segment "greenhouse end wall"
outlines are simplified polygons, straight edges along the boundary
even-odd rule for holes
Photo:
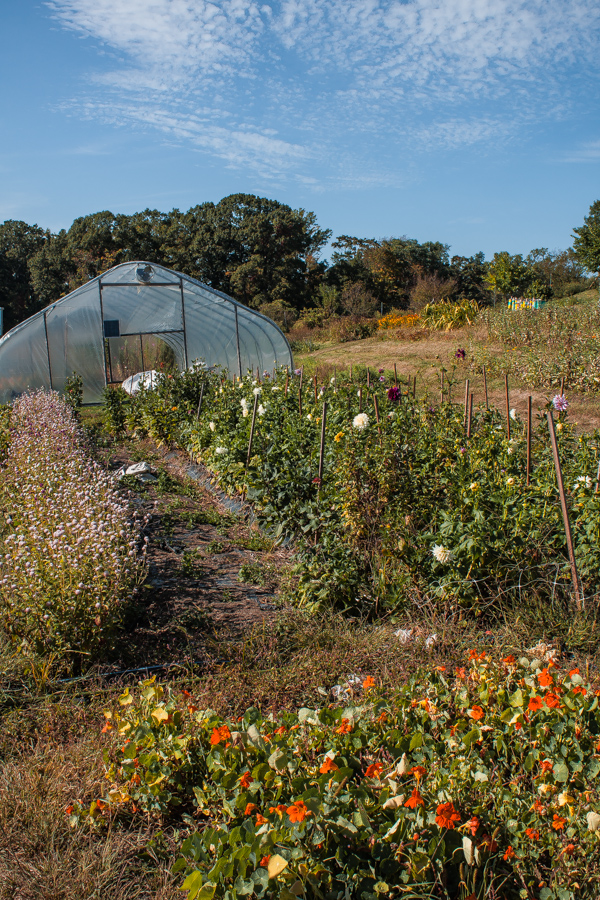
[[[289,343],[277,325],[268,318],[225,295],[183,274],[148,262],[123,263],[102,274],[14,328],[0,339],[0,402],[8,403],[27,390],[42,388],[63,391],[68,377],[76,372],[83,380],[83,403],[99,403],[106,385],[120,383],[127,376],[165,360],[183,370],[197,360],[203,360],[208,367],[221,366],[233,374],[243,374],[249,370],[269,371],[294,364]]]

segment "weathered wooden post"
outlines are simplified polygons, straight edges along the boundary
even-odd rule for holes
[[[530,394],[528,397],[527,422],[527,462],[526,483],[528,487],[530,485],[531,465],[531,443],[532,421],[532,398]]]
[[[466,379],[465,388],[464,412],[463,425],[466,429],[467,424],[468,410],[469,389],[470,383],[469,379]]]
[[[486,368],[484,364],[483,368],[484,390],[485,398],[486,410],[489,410],[488,392],[487,383],[487,382]]]
[[[507,437],[509,441],[511,437],[510,422],[510,410],[509,395],[508,378],[508,374],[505,374],[505,397],[506,409],[507,431]]]
[[[552,409],[547,414],[550,436],[558,485],[568,552],[575,596],[576,606],[579,611],[582,607],[582,602],[573,544],[572,535],[561,468]]]
[[[255,395],[251,425],[248,447],[246,465],[246,472],[247,472],[251,456],[254,435],[256,418],[257,409],[258,403],[258,394]]]
[[[467,434],[467,438],[470,439],[471,435],[472,422],[473,406],[473,394],[471,391],[469,398],[469,409],[468,413]]]
[[[319,482],[319,490],[321,489],[323,478],[324,456],[325,443],[326,425],[327,403],[325,400],[323,404],[322,416],[321,439],[320,443],[319,466],[318,474]]]

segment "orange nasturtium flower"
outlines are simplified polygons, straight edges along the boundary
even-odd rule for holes
[[[383,764],[379,761],[370,765],[369,765],[365,771],[365,776],[369,778],[380,778],[380,774],[383,769]]]
[[[414,787],[412,791],[410,798],[404,803],[404,806],[413,809],[420,805],[424,806],[424,800],[421,795],[417,787]]]
[[[335,730],[336,733],[341,734],[349,734],[352,730],[352,725],[348,718],[342,718],[341,724]]]
[[[330,757],[326,757],[325,761],[321,766],[319,770],[320,774],[328,774],[326,773],[337,771],[339,768]]]
[[[580,669],[576,667],[568,672],[568,677],[571,678],[575,675],[580,675]]]
[[[539,832],[537,829],[527,828],[525,831],[526,836],[535,841],[539,840]]]
[[[268,821],[263,815],[259,813],[256,817],[256,825],[259,826],[264,824]]]
[[[468,715],[476,721],[480,720],[484,715],[484,709],[480,706],[474,706],[471,710],[470,708]]]
[[[545,702],[548,708],[560,708],[560,702],[556,694],[550,692],[545,695]]]
[[[586,696],[587,692],[587,690],[584,686],[578,685],[573,688],[573,693],[576,694],[581,694],[582,696]]]
[[[310,812],[303,801],[299,800],[286,809],[291,822],[302,822]]]
[[[363,682],[362,687],[366,690],[375,687],[376,682],[372,676],[367,676]]]
[[[507,861],[515,857],[515,852],[512,847],[512,846],[509,845],[506,850],[503,856],[503,860]]]
[[[250,815],[254,812],[258,810],[258,807],[253,803],[248,803],[245,809],[244,815]]]
[[[270,854],[263,856],[260,861],[259,865],[263,867],[267,867],[270,859],[271,858],[271,854]]]
[[[528,710],[537,711],[541,709],[543,705],[543,701],[541,697],[537,696],[532,696],[529,701],[528,706]]]
[[[501,660],[507,665],[514,665],[516,661],[514,655],[511,654]]]
[[[413,774],[418,781],[426,774],[426,770],[422,765],[413,766],[410,770],[408,774]]]
[[[242,788],[247,789],[250,785],[252,781],[252,777],[249,771],[247,771],[238,779]]]
[[[473,837],[475,835],[481,823],[479,817],[474,816],[466,823],[466,827]]]
[[[274,734],[279,735],[283,734],[287,731],[286,730],[285,726],[280,726],[279,728],[275,729]]]
[[[222,742],[228,741],[231,737],[231,733],[227,725],[222,726],[213,728],[213,731],[210,740],[211,745],[216,745]]]
[[[541,672],[538,676],[538,681],[541,687],[550,687],[553,683],[553,678],[549,673],[547,668],[543,668]]]
[[[280,804],[276,806],[269,807],[269,813],[277,813],[281,819],[283,813],[287,812],[287,807],[283,804]]]
[[[454,823],[460,821],[460,816],[457,811],[456,811],[452,802],[438,805],[435,820],[440,828],[454,829]]]
[[[455,673],[456,677],[462,679],[466,677],[466,670],[464,667],[460,667],[455,669]]]
[[[556,813],[553,814],[553,820],[551,824],[553,829],[557,831],[564,829],[566,822],[566,818],[558,816]]]
[[[541,815],[541,814],[545,814],[546,810],[545,806],[536,798],[531,808],[536,812]]]
[[[545,774],[553,770],[553,764],[551,760],[543,760],[540,764],[542,774]]]

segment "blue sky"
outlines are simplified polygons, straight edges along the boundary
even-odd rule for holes
[[[320,226],[362,237],[407,236],[448,242],[453,253],[527,252],[534,247],[569,247],[572,227],[580,225],[592,202],[600,198],[600,4],[595,0],[233,0],[61,0],[3,2],[0,13],[2,40],[0,110],[0,219],[20,219],[56,230],[70,225],[74,217],[104,209],[128,213],[147,208],[182,209],[235,192],[256,193],[316,212]]]

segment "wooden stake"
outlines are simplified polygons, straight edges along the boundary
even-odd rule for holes
[[[258,402],[258,394],[256,394],[254,402],[253,411],[249,441],[247,455],[246,467],[246,471],[247,471],[251,457],[251,454],[253,442],[255,427],[256,417]]]
[[[440,403],[443,404],[444,400],[444,379],[445,373],[443,369],[442,368],[441,375],[441,390]]]
[[[302,417],[302,397],[303,375],[303,367],[301,367],[300,375],[299,390],[299,416]]]
[[[471,392],[469,396],[469,409],[468,413],[467,434],[467,438],[470,439],[471,435],[472,420],[473,406],[473,393]]]
[[[416,396],[416,386],[417,376],[415,373],[413,380],[413,387],[412,394],[414,400]]]
[[[549,410],[547,414],[549,430],[561,504],[564,525],[571,570],[574,591],[576,604],[578,610],[582,609],[582,603],[579,586],[579,582],[577,570],[566,498],[561,468],[552,410]]]
[[[507,437],[509,441],[511,436],[510,427],[510,410],[509,397],[508,376],[509,375],[505,374],[505,398],[506,406],[507,428]]]
[[[395,386],[399,385],[398,384],[397,367],[395,362],[394,365],[394,372]]]
[[[489,410],[488,392],[487,383],[486,367],[484,365],[483,368],[484,390],[485,398],[486,410]]]
[[[564,375],[561,379],[561,396],[564,396],[564,387],[565,379]]]
[[[198,421],[200,414],[202,406],[204,389],[205,385],[205,384],[204,380],[201,385],[200,397],[199,399],[196,416],[196,421]]]
[[[528,397],[527,420],[527,460],[526,483],[528,487],[530,485],[531,463],[531,443],[532,421],[532,398],[530,394]]]
[[[317,375],[315,374],[313,379],[314,385],[314,390],[315,404],[317,401],[318,386],[317,381]]]
[[[319,467],[318,473],[319,483],[319,490],[321,489],[323,477],[324,456],[326,425],[327,404],[326,400],[323,404],[322,417],[321,440],[320,444]]]
[[[595,493],[598,494],[600,491],[600,461],[598,465]]]
[[[469,389],[470,383],[469,379],[466,379],[465,390],[464,413],[463,427],[466,427],[467,423],[468,409]]]
[[[370,388],[370,370],[368,366],[367,367],[367,387]]]
[[[289,382],[289,371],[287,371],[286,373],[285,390],[284,395],[287,399],[288,392]]]
[[[377,395],[374,395],[374,401],[375,415],[379,433],[381,434],[380,420],[380,416]]]

